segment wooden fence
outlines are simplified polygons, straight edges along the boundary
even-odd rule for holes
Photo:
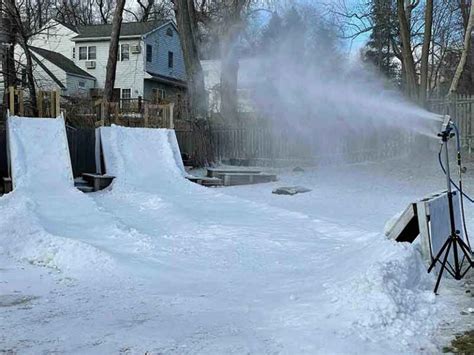
[[[209,125],[209,136],[214,160],[244,165],[258,165],[281,166],[300,164],[306,165],[323,164],[331,162],[352,162],[371,161],[395,157],[407,153],[413,142],[413,137],[405,132],[389,129],[375,133],[361,131],[356,134],[348,134],[344,135],[339,132],[333,134],[313,132],[309,129],[304,136],[292,133],[288,130],[276,129],[267,125],[248,125],[244,127],[236,127],[216,125]],[[179,144],[182,151],[192,156],[200,138],[191,130],[177,128],[176,132]]]
[[[92,128],[107,125],[114,124],[131,127],[137,127],[174,128],[174,103],[164,104],[157,104],[140,99],[124,99],[117,102],[105,102],[101,99],[92,101],[90,100],[79,100],[68,102],[63,105],[63,109],[67,121],[72,125],[76,127],[85,127]]]
[[[440,114],[449,114],[456,123],[460,131],[460,135],[462,147],[468,151],[470,155],[474,147],[474,130],[473,126],[474,114],[474,95],[457,95],[448,100],[446,98],[430,99],[428,102],[428,107],[430,111]]]

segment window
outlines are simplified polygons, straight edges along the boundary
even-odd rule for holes
[[[84,81],[80,81],[79,80],[78,85],[80,88],[84,88],[85,86],[85,82]]]
[[[152,45],[146,45],[146,61],[148,62],[152,62],[153,50],[153,49]]]
[[[129,59],[129,44],[122,44],[121,47],[121,61],[128,61]]]
[[[173,52],[169,51],[168,54],[168,66],[169,68],[173,68],[173,64],[174,58]]]
[[[130,99],[131,97],[131,89],[122,89],[121,92],[121,98],[124,99]]]
[[[91,46],[89,47],[88,48],[88,59],[91,60],[95,60],[96,58],[96,46]]]
[[[72,57],[74,60],[75,56],[75,47],[73,47],[72,50]]]
[[[79,47],[79,60],[87,60],[87,47],[83,46],[85,47]]]
[[[166,35],[172,37],[173,37],[173,32],[172,28],[168,28],[166,32]]]
[[[158,97],[163,100],[166,98],[166,91],[163,89],[158,89]]]

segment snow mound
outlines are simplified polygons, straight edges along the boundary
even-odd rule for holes
[[[16,192],[2,198],[2,202],[9,202],[0,205],[0,213],[3,217],[0,221],[0,252],[5,253],[18,260],[23,260],[35,265],[51,268],[65,273],[71,276],[77,276],[85,274],[111,272],[116,268],[115,260],[108,254],[87,243],[50,233],[43,227],[35,212],[37,207],[34,201]]]
[[[413,343],[417,343],[417,335],[422,335],[424,339],[433,334],[440,322],[438,314],[442,314],[441,310],[442,306],[436,302],[436,297],[433,292],[433,276],[428,274],[419,252],[414,246],[382,240],[377,248],[371,249],[374,254],[379,254],[383,259],[373,262],[361,276],[357,276],[347,284],[329,291],[334,298],[338,314],[345,313],[358,315],[350,318],[358,320],[351,321],[352,328],[361,337],[367,340],[376,342],[387,341],[391,338],[399,338],[401,348],[408,345],[408,339],[413,339]],[[386,243],[392,244],[388,249]],[[428,344],[416,344],[422,346]]]

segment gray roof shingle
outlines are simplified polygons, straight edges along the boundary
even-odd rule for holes
[[[161,20],[160,21],[134,22],[122,23],[121,27],[120,36],[140,36],[145,34],[171,21],[169,20]],[[73,40],[79,40],[89,38],[106,38],[110,37],[112,29],[112,24],[104,24],[100,25],[78,26],[79,35],[74,37]]]
[[[58,67],[67,73],[74,75],[80,75],[78,76],[88,77],[92,79],[96,79],[92,75],[75,65],[74,62],[63,55],[59,53],[51,51],[41,48],[30,46],[30,49]]]

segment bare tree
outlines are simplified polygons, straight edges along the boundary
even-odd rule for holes
[[[237,91],[239,66],[238,49],[238,41],[243,28],[243,24],[242,13],[245,7],[249,5],[249,0],[224,0],[222,4],[221,32],[220,37],[221,76],[220,81],[220,113],[225,119],[235,121],[238,117],[238,95]]]
[[[187,88],[189,109],[192,118],[205,118],[207,114],[207,97],[204,84],[204,78],[199,56],[198,41],[198,32],[197,13],[194,0],[172,0],[174,6],[174,10],[180,37],[181,45],[183,53],[187,76]]]
[[[118,50],[118,46],[123,13],[124,8],[126,0],[118,0],[117,3],[113,18],[111,35],[109,51],[108,60],[106,70],[106,76],[104,88],[104,97],[106,102],[111,102],[113,98],[113,91],[115,83],[116,70]]]
[[[129,8],[125,8],[125,12],[130,16],[127,17],[133,21],[144,22],[154,20],[158,20],[169,19],[173,17],[172,14],[173,11],[171,2],[163,0],[138,0]]]
[[[407,96],[415,101],[418,99],[417,78],[414,58],[413,56],[411,38],[411,17],[413,9],[418,5],[420,0],[397,0],[397,15],[399,24],[401,43],[401,49],[402,65],[406,88],[405,88]]]
[[[464,69],[471,44],[471,37],[473,29],[474,21],[474,1],[472,1],[467,25],[464,38],[464,44],[460,60],[456,69],[450,88],[448,93],[448,97],[452,95],[457,91],[458,85],[460,79]]]
[[[22,10],[14,0],[5,0],[4,3],[6,16],[7,15],[11,22],[11,26],[14,30],[15,38],[18,43],[22,48],[24,52],[26,60],[25,71],[26,69],[27,85],[29,93],[29,98],[33,115],[37,115],[37,109],[36,90],[33,72],[33,61],[31,52],[28,43],[31,36],[37,33],[35,27],[35,23],[29,22],[34,19],[30,16],[22,16]]]
[[[428,70],[430,51],[431,40],[432,36],[433,16],[433,0],[426,0],[425,9],[424,34],[423,44],[422,51],[421,59],[420,80],[420,90],[419,97],[420,103],[424,106],[426,102],[428,87]]]

